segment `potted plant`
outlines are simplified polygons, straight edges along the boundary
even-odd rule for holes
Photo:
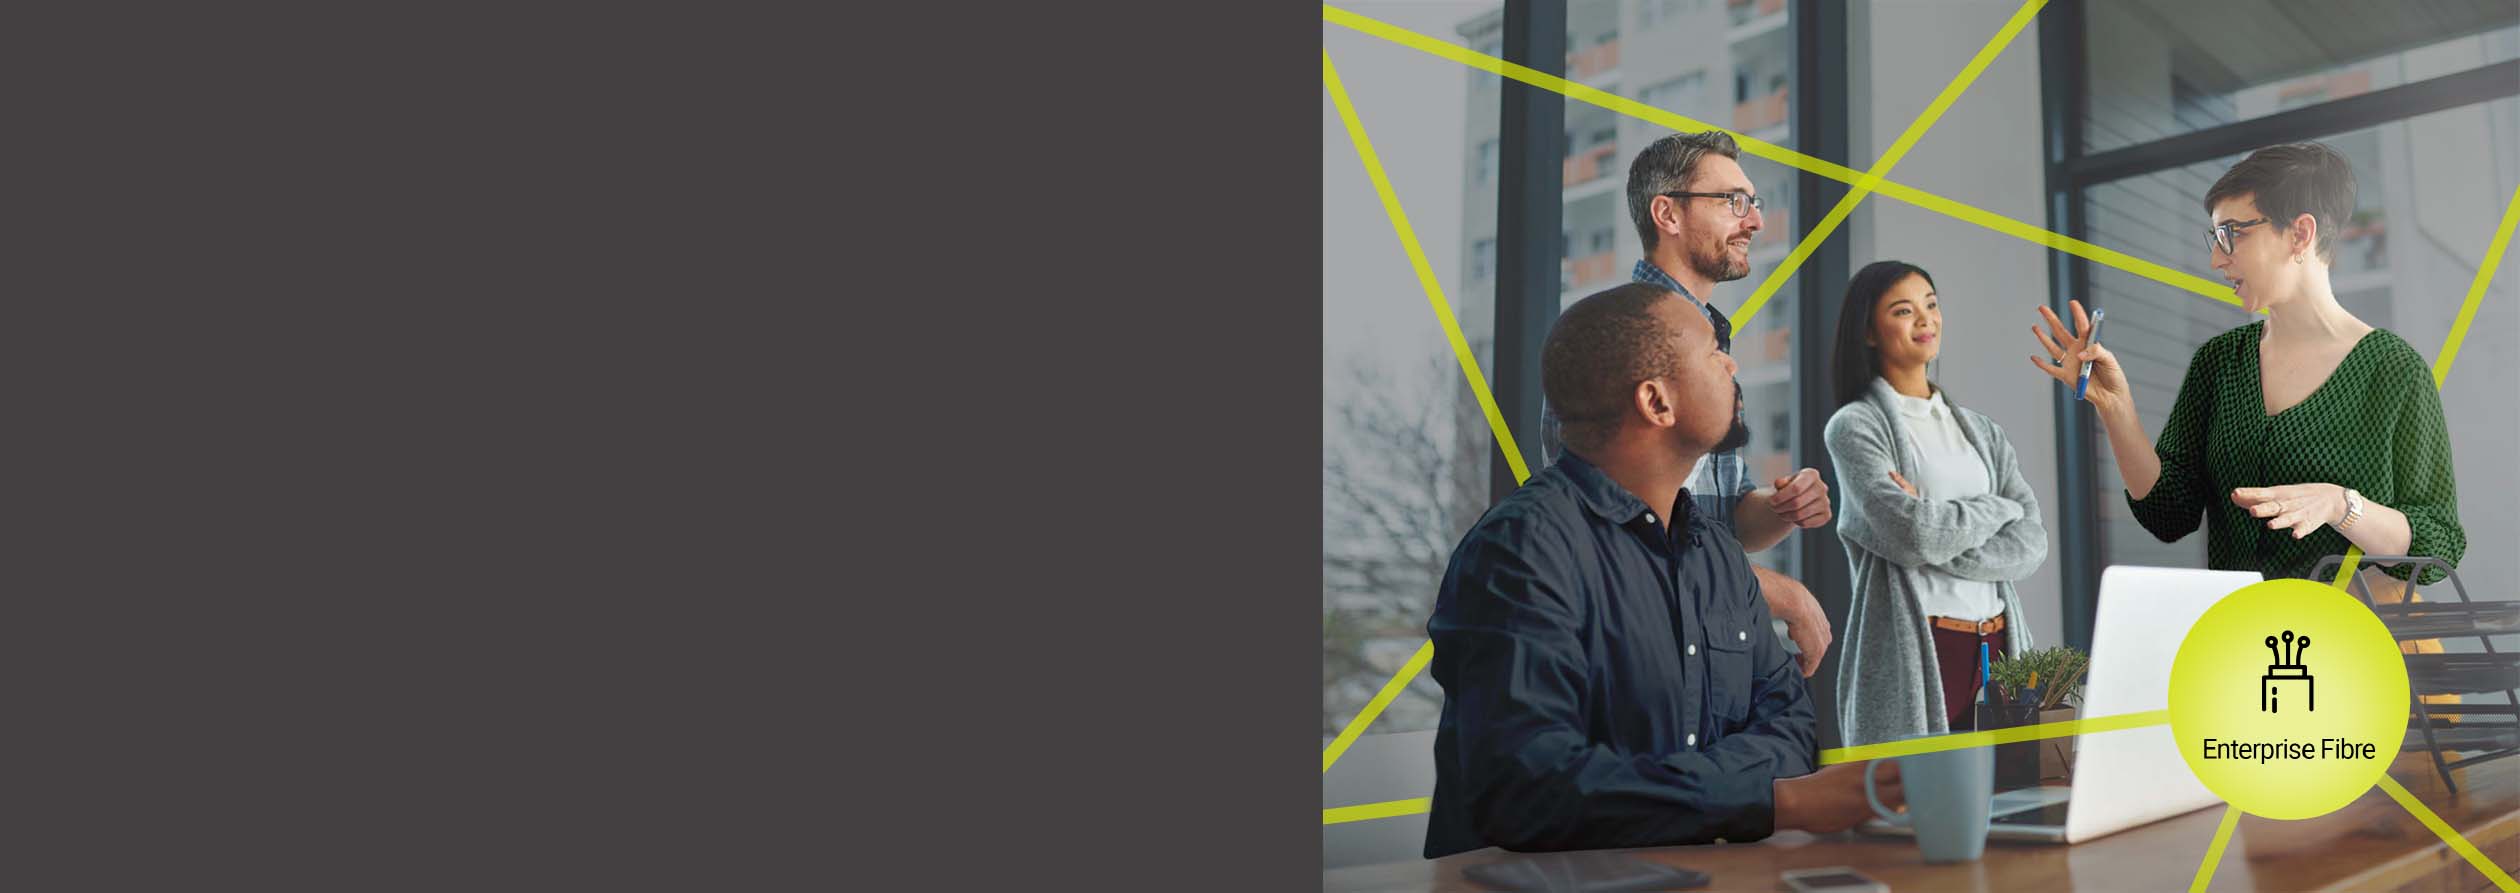
[[[2028,651],[2015,658],[1994,662],[1989,670],[1995,690],[1993,706],[1980,706],[1979,728],[1984,730],[2069,721],[2076,718],[2088,659],[2086,654],[2070,647],[2058,646]],[[1997,786],[2004,789],[2033,786],[2045,780],[2070,778],[2073,754],[2073,736],[2063,736],[1997,746]]]

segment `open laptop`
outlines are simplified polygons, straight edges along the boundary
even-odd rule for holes
[[[2168,725],[2085,734],[2077,739],[2071,787],[2038,787],[1995,793],[1989,837],[1995,840],[2077,843],[2221,802],[2195,777],[2179,754]],[[2114,566],[2103,571],[2089,665],[2079,718],[2092,718],[2167,709],[2168,680],[2177,649],[2194,623],[2222,597],[2264,578],[2253,572]],[[1905,824],[1875,819],[1860,827],[1868,833],[1913,834]]]

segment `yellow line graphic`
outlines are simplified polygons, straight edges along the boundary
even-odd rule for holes
[[[2489,860],[2472,844],[2416,798],[2393,778],[2383,773],[2378,786],[2501,889],[2507,893],[2520,893],[2520,883],[2516,883],[2512,876]]]
[[[2026,0],[2009,21],[1991,38],[1851,188],[1768,276],[1740,308],[1736,317],[1745,324],[1835,230],[1917,142],[2043,8],[2047,0]]]
[[[1745,153],[1853,185],[1864,177],[1862,172],[1685,116],[1663,110],[1348,11],[1325,5],[1322,12],[1325,21],[1586,103],[1675,130],[1694,131],[1721,129],[1733,135]],[[1888,180],[1880,180],[1873,188],[1873,192],[1993,230],[2238,307],[2240,303],[2227,285],[2086,242]]]
[[[1459,364],[1482,409],[1496,439],[1518,481],[1527,480],[1529,472],[1478,365],[1478,361],[1463,336],[1451,308],[1394,191],[1325,49],[1323,53],[1323,75],[1325,84],[1425,293],[1445,332]]]
[[[1853,188],[1794,249],[1742,307],[1736,318],[1747,322],[1867,194],[1879,194],[2235,306],[2240,303],[2226,286],[1882,178],[2044,5],[2045,0],[2029,0],[1873,166],[1864,173],[1734,132],[1745,153],[1850,184]],[[1377,156],[1325,49],[1323,53],[1323,81],[1505,458],[1519,483],[1528,479],[1528,469]],[[1677,130],[1724,129],[1326,5],[1323,20],[1586,103]],[[2162,710],[1825,750],[1818,755],[1824,765],[2168,724],[2168,711]],[[2520,191],[2515,191],[2432,370],[2437,389],[2442,385],[2520,220]],[[2391,778],[2383,774],[2379,786],[2505,892],[2520,893],[2520,884]],[[1325,773],[1433,657],[1430,639],[1324,750]],[[1430,797],[1323,809],[1324,825],[1425,813],[1431,809]],[[2228,806],[2190,890],[2206,888],[2235,828],[2241,810]],[[2354,571],[2363,552],[2350,547],[2334,583],[2341,588]]]
[[[2515,190],[2444,344],[2438,354],[2432,371],[2437,390],[2442,386],[2484,294],[2494,277],[2520,218],[2520,190]],[[2378,785],[2506,893],[2520,893],[2520,884],[2488,859],[2471,843],[2411,795],[2393,778],[2383,774]],[[2349,549],[2333,585],[2343,589],[2364,552],[2357,546]]]
[[[1414,798],[1401,800],[1323,809],[1323,821],[1325,825],[1427,813],[1431,808],[1431,798]]]
[[[2433,372],[2438,390],[2457,354],[2483,296],[2494,277],[2515,230],[2515,224],[2520,224],[2520,190],[2515,190],[2485,255],[2475,278],[2441,350],[2437,356]]]
[[[2169,724],[2169,712],[2165,709],[1973,732],[1959,733],[1850,747],[1826,749],[1819,752],[1819,765],[1827,765],[2026,741],[2163,725]]]
[[[1325,48],[1322,58],[1324,82],[1400,241],[1453,350],[1456,359],[1485,416],[1498,445],[1518,483],[1528,480],[1529,470],[1457,322],[1381,164]],[[1433,648],[1430,638],[1370,703],[1346,726],[1323,755],[1323,772],[1327,772],[1347,748],[1431,659]]]
[[[2191,893],[2203,893],[2207,888],[2239,818],[2242,813],[2236,806],[2227,804],[2225,813],[2220,822],[2198,871],[2189,889]]]
[[[1323,772],[1327,772],[1344,753],[1372,720],[1406,687],[1430,660],[1433,654],[1433,644],[1429,638],[1397,673],[1342,731],[1323,753]]]
[[[2364,551],[2358,546],[2350,546],[2332,583],[2334,587],[2345,590],[2347,582],[2352,576]]]
[[[2164,268],[1882,180],[1878,172],[1887,170],[2033,17],[2046,0],[2029,0],[1900,140],[1872,172],[1862,173],[1738,134],[1746,152],[1767,153],[1786,163],[1859,184],[1841,210],[1869,190],[1896,196],[1904,189],[1912,203],[1938,202],[1956,216],[1973,213],[1989,219],[1976,221],[2000,230],[2007,226],[2037,234],[2013,233],[2069,251],[2058,239],[2099,254],[2121,259],[2124,263],[2149,265],[2168,275],[2186,276],[2210,296],[2235,302],[2237,298],[2201,279]],[[1325,48],[1323,55],[1324,82],[1459,362],[1517,481],[1527,481],[1530,472],[1495,402],[1378,158]],[[1633,108],[1604,107],[1652,120],[1666,116],[1681,129],[1704,130],[1706,125],[1349,12],[1324,5],[1324,19],[1501,74],[1509,67],[1525,75],[1515,78],[1572,97],[1571,89],[1597,95],[1584,101],[1620,103]],[[1361,733],[1421,670],[1432,652],[1431,639],[1324,751],[1323,771],[1327,772]],[[1795,247],[1794,257],[1807,257],[1827,231],[1816,231]],[[1764,299],[1756,295],[1738,318],[1745,322]],[[1833,210],[1833,219],[1846,216]]]

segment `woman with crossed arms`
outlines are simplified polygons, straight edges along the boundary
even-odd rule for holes
[[[1825,426],[1825,442],[1842,482],[1838,534],[1849,558],[1853,587],[1837,679],[1841,738],[1850,746],[1975,728],[1973,704],[1987,662],[2015,656],[2032,646],[2014,583],[2035,573],[2047,556],[2047,540],[2038,505],[2003,429],[1986,416],[1961,407],[1927,376],[1945,335],[1939,295],[1927,271],[1897,260],[1869,264],[1850,280],[1837,334],[1833,381],[1840,407]]]

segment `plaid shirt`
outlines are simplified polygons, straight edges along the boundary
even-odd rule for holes
[[[1708,454],[1701,459],[1688,479],[1686,489],[1697,512],[1724,526],[1727,533],[1736,533],[1734,512],[1743,497],[1756,489],[1738,449]],[[1640,260],[1633,270],[1632,281],[1653,284],[1676,292],[1705,313],[1714,327],[1720,349],[1730,353],[1732,329],[1730,321],[1720,310],[1702,301],[1649,260]],[[1558,420],[1544,399],[1541,438],[1544,461],[1553,464],[1559,460],[1563,452]]]

